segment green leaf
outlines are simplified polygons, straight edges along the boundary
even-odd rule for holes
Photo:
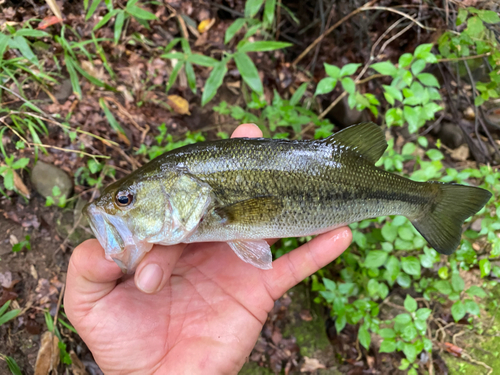
[[[4,172],[4,187],[8,190],[14,190],[14,179],[13,170],[11,169],[9,169]]]
[[[453,273],[451,279],[451,283],[452,287],[455,292],[459,292],[463,291],[465,284],[463,279],[462,278],[458,273]]]
[[[24,37],[20,36],[14,36],[13,38],[9,39],[8,43],[11,48],[18,49],[24,57],[30,61],[35,64],[38,64],[38,60],[36,56],[31,49],[27,41]]]
[[[458,11],[458,13],[456,21],[456,26],[459,26],[465,22],[468,14],[468,11],[464,8],[459,8]]]
[[[382,235],[387,242],[392,242],[397,238],[398,232],[398,228],[397,226],[390,222],[386,222],[381,231]]]
[[[436,149],[430,149],[426,151],[426,155],[433,161],[436,161],[444,159],[444,156],[441,151],[440,151]]]
[[[271,26],[273,24],[275,11],[276,5],[276,0],[266,0],[264,8],[263,20],[267,27]]]
[[[439,292],[446,295],[449,295],[452,291],[450,284],[447,280],[439,280],[434,283],[434,288]]]
[[[132,16],[137,19],[146,20],[156,20],[157,18],[154,14],[141,8],[137,6],[133,6],[129,7],[127,5],[126,9],[127,13],[128,13]]]
[[[93,30],[95,31],[102,27],[103,26],[113,17],[118,13],[120,12],[123,13],[124,11],[116,9],[108,13],[94,26]]]
[[[390,328],[384,328],[379,331],[380,338],[381,337],[385,339],[391,339],[396,337],[396,334],[394,330]]]
[[[481,278],[483,278],[489,275],[491,271],[491,264],[489,260],[485,258],[479,261],[480,272],[481,274]]]
[[[404,353],[409,362],[414,362],[416,359],[417,354],[418,354],[414,344],[408,343],[404,343],[403,349],[403,353]]]
[[[328,291],[336,291],[337,287],[335,282],[329,279],[325,278],[322,279],[322,280],[325,287]]]
[[[114,116],[108,107],[104,99],[105,98],[99,98],[99,103],[105,114],[105,116],[108,121],[110,125],[117,133],[121,133],[126,136],[126,134],[123,128],[122,127],[115,118]]]
[[[404,53],[404,54],[400,56],[398,63],[398,64],[400,68],[404,68],[410,65],[413,60],[413,55],[409,53]]]
[[[226,44],[230,42],[233,38],[241,29],[246,23],[246,19],[242,18],[238,18],[228,27],[225,34],[225,38],[224,43]]]
[[[500,22],[500,18],[497,13],[497,12],[490,10],[480,10],[482,11],[478,12],[478,16],[482,19],[481,20],[487,23],[492,23],[490,24],[498,23]]]
[[[247,54],[242,52],[236,52],[233,57],[236,64],[237,68],[241,75],[243,79],[248,85],[251,89],[261,95],[263,94],[263,88],[258,71],[256,67],[253,62]]]
[[[386,61],[377,63],[371,65],[371,67],[379,73],[385,75],[393,76],[393,77],[397,74],[398,70],[390,61]]]
[[[12,164],[11,167],[16,170],[16,169],[20,169],[25,168],[28,164],[30,160],[29,158],[21,158]]]
[[[395,339],[384,339],[381,344],[380,347],[379,352],[384,353],[391,353],[395,351],[396,349],[396,342],[393,340]]]
[[[455,321],[456,322],[460,320],[465,316],[466,312],[466,310],[464,305],[461,300],[457,301],[452,305],[451,312],[453,317]]]
[[[358,332],[358,338],[360,343],[364,348],[368,350],[370,345],[371,339],[371,337],[367,329],[363,324],[359,329]]]
[[[422,83],[425,85],[439,88],[440,86],[438,81],[434,75],[429,73],[422,73],[417,75],[417,79]]]
[[[392,86],[384,85],[383,86],[384,90],[388,93],[394,98],[399,101],[403,101],[403,97],[401,91],[397,88]]]
[[[405,309],[409,312],[414,312],[416,311],[418,306],[416,300],[408,294],[407,294],[404,304]]]
[[[432,310],[428,308],[421,308],[416,311],[416,318],[423,321],[427,320],[430,315],[432,312]]]
[[[125,19],[125,12],[123,11],[119,11],[121,12],[118,12],[115,20],[114,29],[114,43],[117,44],[119,42],[123,28],[123,26]]]
[[[0,316],[2,316],[7,310],[11,303],[11,301],[9,300],[5,302],[2,306],[1,308],[0,306]]]
[[[429,43],[427,44],[422,44],[416,47],[415,51],[414,52],[414,56],[418,58],[424,58],[425,55],[430,52],[433,46],[433,44]]]
[[[391,256],[385,265],[386,271],[387,269],[386,278],[392,284],[396,280],[400,272],[400,265],[399,261],[395,256]]]
[[[417,107],[404,106],[403,113],[406,120],[410,126],[418,130],[420,112],[415,108]],[[420,106],[419,109],[421,108]]]
[[[349,93],[349,94],[353,94],[355,93],[356,87],[355,82],[349,77],[344,77],[346,78],[342,78],[341,83],[345,91]]]
[[[215,95],[219,87],[222,85],[224,77],[227,71],[227,67],[226,65],[229,59],[227,58],[217,63],[211,73],[206,82],[202,96],[202,106],[208,103]]]
[[[94,13],[98,6],[101,2],[101,0],[93,0],[93,1],[90,7],[87,12],[85,19],[86,22]]]
[[[471,296],[478,296],[479,298],[483,298],[487,295],[485,291],[481,287],[474,285],[473,284],[466,292]]]
[[[335,322],[335,327],[338,333],[340,333],[344,328],[346,324],[347,323],[345,310],[343,310],[343,313],[339,314],[336,319]]]
[[[208,67],[214,67],[219,61],[211,57],[195,53],[188,55],[187,60],[189,62],[198,65]]]
[[[19,29],[21,30],[17,30],[14,35],[18,36],[31,37],[39,38],[46,37],[50,37],[51,35],[46,32],[40,30],[26,29]]]
[[[6,361],[8,367],[11,372],[12,375],[22,375],[21,369],[20,368],[17,363],[13,358],[9,356],[5,356],[4,360]]]
[[[467,22],[467,27],[466,32],[472,37],[478,36],[485,28],[483,22],[478,16],[473,16],[475,17],[470,17]]]
[[[324,63],[324,66],[326,74],[333,78],[338,79],[340,76],[340,68],[334,65],[328,64],[329,63]]]
[[[478,304],[475,301],[471,300],[468,299],[463,302],[464,304],[465,310],[469,313],[473,315],[478,316],[480,315],[480,308]]]
[[[403,271],[407,273],[409,275],[418,276],[420,275],[421,267],[420,262],[417,258],[413,256],[408,256],[410,257],[402,257],[401,260],[401,264]]]
[[[0,326],[13,319],[17,316],[19,315],[20,311],[19,309],[14,309],[8,312],[7,312],[0,316]]]
[[[406,313],[401,313],[403,314],[398,314],[394,319],[395,322],[403,326],[406,325],[412,321],[412,319],[410,315]]]
[[[286,48],[292,46],[293,44],[285,42],[269,41],[258,41],[256,42],[243,44],[241,47],[237,48],[239,52],[259,52],[276,50]]]
[[[303,96],[307,88],[308,84],[309,83],[305,82],[297,89],[291,98],[289,104],[290,102],[290,105],[294,106],[298,104],[300,100]]]
[[[425,69],[426,63],[424,60],[420,59],[418,59],[412,64],[411,69],[412,73],[416,76]]]
[[[247,0],[245,6],[245,17],[249,18],[253,18],[259,11],[263,4],[264,0]]]
[[[314,95],[316,96],[319,95],[329,93],[334,89],[337,83],[337,78],[327,77],[325,78],[324,78],[319,82]]]
[[[399,285],[403,288],[409,288],[411,285],[411,277],[408,275],[400,272],[396,280]]]
[[[386,261],[388,256],[388,253],[384,251],[378,250],[374,250],[369,252],[366,258],[364,263],[366,268],[377,268],[385,264]]]
[[[196,79],[194,70],[192,65],[188,60],[185,64],[185,70],[187,79],[189,86],[194,94],[196,94]]]
[[[349,63],[351,64],[347,64],[342,67],[339,74],[341,77],[351,75],[355,73],[357,69],[361,66],[361,64],[355,63]]]
[[[183,60],[179,60],[174,67],[169,77],[169,79],[166,87],[166,91],[168,92],[175,82],[179,73],[185,62]],[[207,82],[208,84],[208,79]]]

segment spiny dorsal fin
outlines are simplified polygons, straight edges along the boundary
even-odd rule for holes
[[[372,122],[365,122],[350,126],[340,131],[325,139],[324,144],[340,144],[348,147],[361,155],[368,160],[374,163],[381,157],[387,147],[387,143],[383,131],[379,126]]]

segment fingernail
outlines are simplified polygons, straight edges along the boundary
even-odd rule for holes
[[[156,292],[159,287],[163,277],[163,270],[159,265],[152,263],[144,267],[141,271],[138,278],[137,285],[139,289],[146,293],[152,293]]]

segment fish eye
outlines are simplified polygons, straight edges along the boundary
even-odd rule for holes
[[[133,200],[133,196],[131,193],[127,192],[118,192],[115,198],[116,202],[116,204],[120,207],[125,207],[129,206],[132,202]]]

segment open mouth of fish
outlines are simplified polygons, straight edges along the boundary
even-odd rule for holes
[[[88,217],[92,231],[105,251],[105,255],[106,259],[114,261],[124,273],[132,273],[147,252],[151,250],[153,244],[137,238],[132,233],[121,218],[107,214],[97,207],[95,204],[91,203],[84,208],[84,212]]]

